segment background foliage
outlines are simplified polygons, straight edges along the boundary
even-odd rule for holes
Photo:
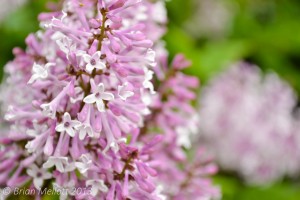
[[[215,75],[223,70],[235,61],[244,60],[259,65],[263,71],[275,71],[284,79],[290,83],[298,94],[300,94],[300,1],[296,0],[220,0],[225,4],[230,6],[229,12],[231,16],[229,23],[224,25],[227,31],[217,36],[212,34],[204,35],[199,30],[199,34],[192,33],[189,27],[193,26],[197,27],[197,19],[202,15],[195,5],[199,0],[173,0],[167,3],[169,18],[169,31],[165,37],[166,45],[171,55],[181,52],[193,61],[193,67],[186,72],[198,76],[204,84]],[[28,33],[38,30],[37,14],[44,9],[46,0],[31,0],[24,6],[11,14],[2,22],[0,22],[0,66],[4,66],[4,64],[12,58],[11,49],[16,46],[25,47],[24,43],[24,39]],[[246,186],[237,176],[222,173],[215,177],[215,182],[222,187],[223,195],[223,199],[228,200],[251,200],[255,199],[272,200],[296,200],[300,199],[300,183],[299,179],[291,180],[284,180],[273,185],[263,188]],[[0,75],[3,76],[2,70]]]

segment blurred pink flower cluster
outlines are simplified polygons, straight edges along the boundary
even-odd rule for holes
[[[201,140],[205,145],[215,156],[217,161],[224,170],[235,171],[242,175],[247,182],[251,184],[269,184],[285,176],[294,176],[300,172],[300,141],[299,120],[297,116],[296,106],[297,100],[293,91],[290,86],[273,73],[263,76],[258,67],[244,63],[239,63],[210,82],[209,86],[204,89],[201,100],[200,118],[201,130]]]
[[[218,187],[212,187],[212,182],[208,175],[214,175],[217,171],[217,167],[211,163],[212,158],[206,155],[204,150],[197,143],[192,147],[192,142],[191,140],[198,131],[197,126],[199,123],[197,112],[192,106],[192,102],[196,100],[198,95],[194,92],[199,86],[199,82],[196,77],[185,75],[180,71],[190,66],[190,62],[186,60],[184,56],[180,54],[175,57],[169,68],[167,64],[167,57],[162,54],[159,60],[161,76],[157,81],[157,92],[151,105],[152,114],[146,118],[148,130],[143,130],[148,133],[141,139],[147,141],[151,135],[164,134],[164,138],[154,153],[151,155],[157,159],[156,165],[160,173],[159,181],[168,188],[165,192],[172,199],[180,200],[187,199],[218,199],[221,195]],[[192,159],[188,158],[188,151]]]
[[[7,19],[8,15],[16,10],[27,2],[27,0],[1,0],[2,7],[1,5],[0,10],[0,24],[6,17]]]
[[[63,188],[69,192],[60,198],[65,199],[71,196],[77,199],[206,199],[219,198],[219,191],[212,184],[208,176],[216,172],[216,167],[210,163],[210,159],[200,149],[196,151],[194,161],[190,162],[183,148],[191,148],[190,136],[194,131],[197,123],[196,110],[189,105],[196,97],[194,91],[198,86],[198,80],[179,72],[190,64],[179,54],[169,68],[167,64],[167,53],[160,39],[164,32],[167,20],[163,1],[158,2],[135,0],[67,0],[62,3],[62,10],[39,14],[42,30],[28,36],[26,40],[27,47],[26,52],[16,47],[13,51],[16,57],[13,61],[7,64],[5,70],[8,75],[2,89],[2,107],[7,110],[5,117],[10,126],[8,133],[3,133],[0,142],[0,186],[21,187],[25,185],[38,190],[45,187]],[[73,188],[89,188],[89,193],[73,193]],[[56,10],[60,5],[52,5]],[[37,192],[36,199],[40,198]]]

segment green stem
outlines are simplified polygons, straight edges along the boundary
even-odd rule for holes
[[[104,38],[106,37],[105,34],[105,28],[106,30],[105,24],[107,20],[108,19],[106,15],[107,11],[105,9],[101,9],[102,18],[102,22],[100,34],[97,39],[98,39],[98,45],[97,50],[100,51],[101,51],[102,47],[102,43]]]

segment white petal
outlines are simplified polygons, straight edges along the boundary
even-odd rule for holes
[[[82,140],[86,137],[86,131],[82,128],[80,131],[79,135],[79,139]]]
[[[63,119],[64,117],[63,121],[66,122],[70,122],[71,121],[71,117],[69,113],[67,111],[66,113],[65,111],[64,115]]]
[[[75,132],[73,128],[71,127],[70,127],[66,128],[67,135],[68,134],[72,137],[76,136],[75,135]]]
[[[90,55],[86,54],[82,56],[84,57],[83,58],[86,63],[90,63],[91,57]]]
[[[93,185],[90,192],[91,192],[91,195],[95,197],[97,195],[98,191],[97,187],[96,187]]]
[[[38,189],[40,189],[42,187],[44,180],[41,178],[36,178],[33,180],[34,186]]]
[[[146,58],[148,61],[150,66],[154,67],[156,65],[155,60],[156,54],[155,56],[155,51],[154,51],[151,49],[149,49],[147,53]]]
[[[97,61],[95,68],[100,69],[101,70],[106,68],[106,66],[103,62],[99,61],[98,63]]]
[[[77,46],[75,45],[77,44],[72,44],[70,47],[70,51],[75,51]]]
[[[52,177],[52,174],[48,172],[44,172],[44,175],[43,173],[42,177],[44,180],[49,179],[53,178]]]
[[[81,172],[82,172],[82,171],[85,167],[86,165],[84,163],[80,162],[75,162],[75,165],[77,169]]]
[[[86,186],[92,186],[94,182],[93,180],[87,180],[86,182]]]
[[[89,63],[86,65],[86,69],[88,73],[89,71],[89,73],[93,71],[95,67]]]
[[[74,163],[67,163],[65,168],[64,171],[65,172],[71,172],[75,170],[75,168],[76,168]]]
[[[84,102],[88,104],[92,104],[96,102],[97,100],[95,96],[95,94],[91,94],[89,95],[83,99]]]
[[[62,52],[63,51],[65,54],[67,51],[67,50],[63,43],[63,38],[56,40],[56,44],[58,45]]]
[[[36,177],[36,171],[33,170],[29,168],[30,169],[26,169],[28,170],[26,171],[28,175],[32,177]]]
[[[81,57],[86,54],[86,52],[82,50],[77,50],[76,52],[76,56],[79,57],[80,56]]]
[[[35,63],[32,69],[32,72],[36,74],[39,74],[43,72],[44,71],[45,71],[44,67],[40,65],[36,64]]]
[[[68,15],[66,12],[62,11],[63,14],[61,18],[61,21],[63,21]]]
[[[70,124],[72,127],[77,127],[81,125],[81,122],[76,120],[72,120]]]
[[[42,79],[46,79],[48,76],[48,72],[49,71],[45,70],[39,74],[40,78]]]
[[[48,161],[43,164],[43,168],[47,169],[53,167],[54,165],[54,164],[49,158]]]
[[[51,66],[55,66],[55,63],[47,63],[45,66],[46,69],[49,69]]]
[[[38,79],[39,79],[39,75],[35,74],[34,75],[33,74],[28,82],[28,84],[32,84],[34,82]]]
[[[101,191],[106,193],[107,191],[108,193],[108,188],[107,187],[101,179],[100,182],[100,189]]]
[[[55,163],[56,168],[59,172],[63,173],[64,171],[64,167],[62,163],[62,162],[59,161]]]
[[[102,83],[100,83],[99,85],[98,83],[97,90],[96,92],[103,93],[105,90],[104,84]]]
[[[134,95],[134,92],[130,91],[124,91],[120,93],[119,92],[119,96],[122,100],[126,101],[127,99],[128,98]]]
[[[64,124],[61,124],[57,125],[55,129],[57,132],[61,132],[65,131],[65,129]]]
[[[145,79],[148,81],[152,80],[154,72],[150,70],[146,69],[145,70]]]
[[[114,95],[112,93],[104,92],[102,94],[101,92],[100,98],[107,101],[110,101],[114,99]]]
[[[34,62],[32,68],[32,72],[36,72],[36,69],[39,68],[37,67],[41,65],[38,65],[38,64]]]
[[[151,94],[155,94],[157,92],[154,91],[154,87],[152,83],[149,81],[145,81],[143,84],[144,88],[148,89],[147,88],[150,90]]]
[[[94,133],[91,127],[89,127],[87,131],[87,132],[89,136],[90,137],[94,137]]]
[[[124,90],[125,86],[123,85],[119,85],[118,88],[118,94],[122,92]]]
[[[98,51],[94,53],[92,57],[93,59],[100,60],[101,53],[102,52]]]
[[[115,153],[119,151],[119,146],[117,142],[112,142],[110,145],[111,148]]]
[[[84,125],[80,122],[81,123],[73,127],[75,128],[75,129],[79,131],[83,126]]]
[[[97,103],[97,108],[99,112],[105,112],[105,106],[103,101],[101,100],[97,100],[96,105]]]

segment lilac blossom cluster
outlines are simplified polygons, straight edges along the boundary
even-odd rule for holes
[[[209,176],[217,173],[217,166],[211,163],[212,159],[206,155],[205,150],[197,145],[193,145],[191,140],[197,132],[197,127],[199,120],[196,109],[190,105],[196,100],[197,96],[195,92],[199,85],[198,78],[184,74],[180,71],[190,66],[190,62],[181,54],[177,55],[169,68],[166,55],[160,53],[159,64],[160,68],[156,82],[157,93],[151,105],[152,114],[147,117],[147,124],[141,133],[142,140],[146,141],[154,135],[163,134],[164,136],[162,142],[158,145],[152,155],[155,157],[155,161],[159,174],[159,183],[168,188],[165,192],[172,199],[178,200],[193,199],[197,199],[201,200],[208,199],[220,199],[220,192],[218,187],[214,187]],[[187,152],[191,153],[189,158]]]
[[[62,4],[62,11],[41,14],[39,18],[42,30],[28,36],[26,40],[27,47],[26,52],[16,47],[13,51],[16,58],[5,66],[5,70],[8,75],[2,89],[2,107],[8,110],[4,117],[9,123],[9,133],[1,133],[0,144],[0,185],[13,188],[26,186],[39,190],[45,187],[63,188],[69,192],[61,196],[61,200],[70,197],[77,199],[165,199],[173,197],[177,199],[194,199],[194,194],[201,199],[217,197],[219,193],[213,186],[208,176],[216,171],[215,166],[210,164],[210,159],[199,153],[192,164],[187,164],[187,160],[183,147],[190,147],[189,137],[192,130],[185,129],[191,125],[187,117],[194,116],[196,112],[189,104],[196,96],[190,89],[198,86],[198,81],[179,72],[189,64],[180,56],[175,59],[172,70],[166,70],[167,65],[161,65],[155,61],[166,60],[166,52],[158,40],[165,31],[166,16],[164,3],[136,0],[65,0]],[[90,188],[90,193],[73,194],[73,188]],[[153,76],[158,77],[161,86],[153,85]],[[168,190],[169,184],[175,182],[174,189]],[[160,129],[159,134],[154,134],[153,129]],[[179,168],[178,164],[185,164],[185,168]],[[41,199],[38,192],[35,198]]]
[[[272,73],[263,76],[258,67],[244,63],[239,63],[213,80],[204,91],[200,102],[201,108],[200,112],[202,141],[204,141],[208,149],[210,149],[216,157],[216,160],[224,170],[234,171],[239,173],[250,184],[269,184],[285,176],[296,176],[300,171],[300,143],[299,120],[297,116],[296,106],[297,100],[293,91],[289,85]]]

